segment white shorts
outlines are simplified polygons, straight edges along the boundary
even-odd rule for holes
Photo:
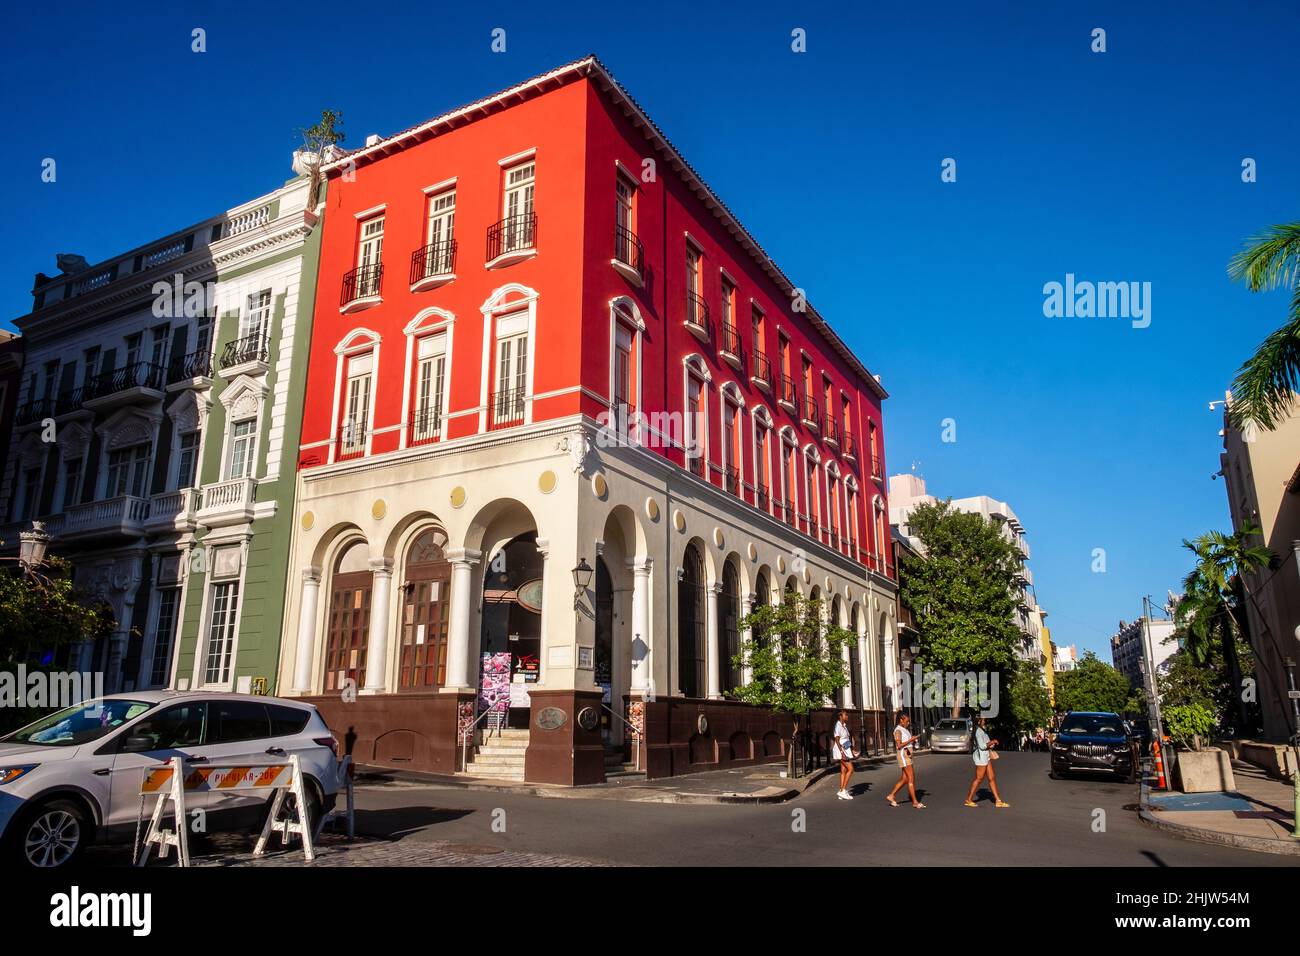
[[[908,748],[898,751],[898,754],[900,767],[905,768],[911,765],[911,760]]]

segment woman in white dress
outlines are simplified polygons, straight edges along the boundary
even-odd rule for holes
[[[981,780],[986,777],[995,800],[995,808],[1006,808],[1010,806],[1001,799],[996,782],[993,762],[996,758],[995,748],[998,744],[997,739],[990,739],[985,728],[986,718],[980,715],[977,719],[973,739],[972,756],[976,768],[975,775],[965,802],[966,807],[976,807],[975,796]]]
[[[849,782],[853,771],[852,761],[854,757],[852,736],[848,723],[849,716],[847,710],[841,710],[833,732],[832,745],[833,757],[839,761],[840,769],[840,787],[836,797],[842,800],[853,800],[852,796],[848,791]]]
[[[893,736],[901,772],[900,778],[886,798],[891,805],[897,807],[895,795],[906,784],[914,808],[923,810],[927,806],[919,800],[916,790],[912,752],[917,739],[909,732],[910,718],[906,713],[900,713],[897,724],[893,732]]]

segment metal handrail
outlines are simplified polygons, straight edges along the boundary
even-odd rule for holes
[[[468,741],[477,731],[478,724],[489,714],[497,712],[494,708],[489,708],[482,711],[466,731],[460,734],[461,738],[462,750],[461,772],[467,771],[467,751]],[[474,702],[476,707],[480,698],[476,697]],[[498,736],[500,736],[500,728],[498,728]],[[490,730],[487,735],[490,737]]]
[[[602,700],[600,705],[613,716],[620,721],[630,731],[634,741],[633,751],[634,761],[634,772],[641,772],[640,761],[640,741],[643,735],[637,732],[636,728],[627,721],[624,717],[613,710],[613,708]]]

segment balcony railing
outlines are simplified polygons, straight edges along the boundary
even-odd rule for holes
[[[725,482],[726,490],[733,495],[739,495],[740,491],[740,474],[738,469],[733,466],[726,466],[724,470]]]
[[[743,361],[743,349],[739,333],[734,326],[723,324],[721,332],[721,352],[732,357],[738,362]]]
[[[839,426],[834,416],[828,413],[824,416],[822,426],[825,441],[838,443],[839,439]]]
[[[383,263],[379,262],[357,267],[344,275],[340,300],[340,307],[345,307],[352,303],[365,298],[378,297],[382,291]]]
[[[701,296],[693,292],[686,292],[686,323],[706,339],[712,339],[712,331],[708,305]]]
[[[410,284],[414,285],[424,280],[440,276],[449,276],[454,273],[456,249],[456,240],[448,239],[427,245],[413,252],[411,257]]]
[[[821,528],[818,520],[815,516],[809,515],[806,523],[807,529],[807,533],[811,536],[820,540],[820,536]]]
[[[151,527],[168,527],[180,530],[193,530],[195,515],[201,503],[201,494],[198,488],[185,488],[178,490],[156,494],[151,497],[148,522]]]
[[[255,332],[227,343],[223,349],[220,364],[222,370],[238,365],[251,362],[266,362],[269,357],[269,339],[263,332]]]
[[[531,212],[507,217],[488,227],[486,258],[489,263],[507,254],[534,249],[536,241],[537,223],[536,214]]]
[[[251,521],[253,517],[257,484],[256,479],[244,477],[231,479],[202,488],[198,520],[209,527]]]
[[[18,407],[15,416],[15,424],[21,427],[35,423],[54,416],[55,400],[50,398],[43,398],[29,401]]]
[[[767,485],[763,484],[758,484],[755,490],[755,505],[764,511],[769,511],[769,489]]]
[[[871,458],[871,472],[872,476],[877,478],[881,476],[881,464],[879,456],[877,453],[873,452]]]
[[[365,424],[348,420],[341,422],[335,456],[336,460],[344,460],[362,456],[365,452],[368,434],[368,429]]]
[[[804,421],[814,425],[817,424],[820,418],[820,411],[819,406],[816,400],[811,398],[804,398],[803,403],[802,417]]]
[[[754,350],[752,358],[752,377],[759,382],[770,384],[772,380],[771,375],[771,362],[764,352],[760,350]]]
[[[143,532],[143,526],[150,514],[150,503],[148,499],[129,495],[124,495],[103,500],[70,506],[64,513],[63,535],[106,534],[137,535]]]
[[[441,436],[442,419],[438,412],[433,410],[421,410],[416,412],[409,426],[408,445],[416,445],[437,441]]]
[[[495,391],[491,396],[489,410],[489,428],[500,428],[522,423],[524,419],[525,401],[525,391],[522,387]]]
[[[134,388],[144,388],[161,390],[166,376],[163,367],[149,362],[137,361],[117,369],[97,375],[88,385],[83,387],[83,400],[90,401]]]
[[[698,454],[691,454],[688,452],[686,458],[688,470],[703,480],[705,476],[705,464],[703,456]]]
[[[644,252],[642,243],[636,234],[626,227],[616,224],[615,231],[615,245],[614,256],[615,260],[632,269],[640,279],[644,279]]]
[[[212,355],[208,348],[191,352],[173,362],[169,370],[168,384],[199,378],[209,378],[212,374]]]
[[[778,390],[778,400],[789,405],[793,408],[796,406],[797,402],[795,386],[793,379],[787,375],[781,375]]]
[[[846,431],[841,438],[842,453],[844,457],[856,459],[857,453],[856,442],[852,434]]]

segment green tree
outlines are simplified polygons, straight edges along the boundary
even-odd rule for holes
[[[1025,662],[1015,669],[1006,695],[1010,713],[1010,720],[1003,723],[1013,732],[1048,726],[1052,713],[1051,697],[1042,680],[1041,672],[1037,665]]]
[[[1134,693],[1127,678],[1113,667],[1098,659],[1094,652],[1087,651],[1072,670],[1059,673],[1055,676],[1056,709],[1062,711],[1102,711],[1122,714],[1141,709],[1141,701]]]
[[[328,162],[334,147],[343,142],[346,134],[342,128],[342,114],[338,111],[326,109],[322,111],[321,120],[317,123],[300,131],[303,141],[304,159],[310,179],[308,198],[308,209],[314,209],[319,200],[320,188],[323,182],[321,167],[323,163]]]
[[[70,565],[57,558],[51,558],[44,567],[48,574],[36,571],[23,573],[10,568],[0,572],[0,664],[27,662],[37,655],[65,644],[93,640],[113,629],[113,617],[106,608],[92,605],[75,588],[70,577]]]
[[[1258,527],[1247,525],[1230,535],[1215,531],[1208,532],[1191,541],[1184,540],[1182,545],[1196,556],[1198,562],[1183,580],[1184,593],[1175,610],[1175,620],[1185,634],[1185,648],[1195,663],[1208,667],[1213,647],[1221,652],[1229,683],[1236,690],[1228,697],[1226,718],[1238,727],[1244,724],[1239,695],[1242,684],[1242,670],[1238,652],[1239,639],[1245,632],[1244,587],[1243,573],[1268,567],[1275,556],[1267,547],[1252,544],[1250,539],[1261,532]]]
[[[794,717],[795,738],[806,725],[809,714],[834,699],[850,678],[842,657],[843,648],[856,646],[856,635],[845,628],[827,623],[822,601],[809,599],[788,590],[780,604],[760,606],[743,618],[739,626],[750,629],[751,638],[743,642],[733,660],[735,666],[750,670],[750,682],[733,690],[734,696],[745,702],[765,706]],[[789,772],[794,775],[792,747],[788,759]]]
[[[1201,750],[1202,738],[1208,737],[1214,732],[1217,722],[1211,709],[1203,704],[1195,703],[1164,707],[1163,720],[1165,729],[1173,739],[1186,749]]]
[[[1015,648],[1025,639],[1014,621],[1022,555],[1005,533],[1000,522],[990,522],[980,515],[958,511],[947,501],[919,505],[908,517],[909,532],[920,541],[922,554],[902,556],[899,575],[902,601],[914,610],[919,637],[919,657],[925,667],[952,672],[989,671],[1011,671],[1016,661]],[[962,700],[952,701],[954,715],[960,711]]]
[[[1253,293],[1284,287],[1292,292],[1285,324],[1268,336],[1239,370],[1232,386],[1233,399],[1228,415],[1235,427],[1243,428],[1248,422],[1273,431],[1294,406],[1296,389],[1300,386],[1300,227],[1300,222],[1273,226],[1262,235],[1254,237],[1230,262],[1227,272],[1234,281],[1243,281]]]

